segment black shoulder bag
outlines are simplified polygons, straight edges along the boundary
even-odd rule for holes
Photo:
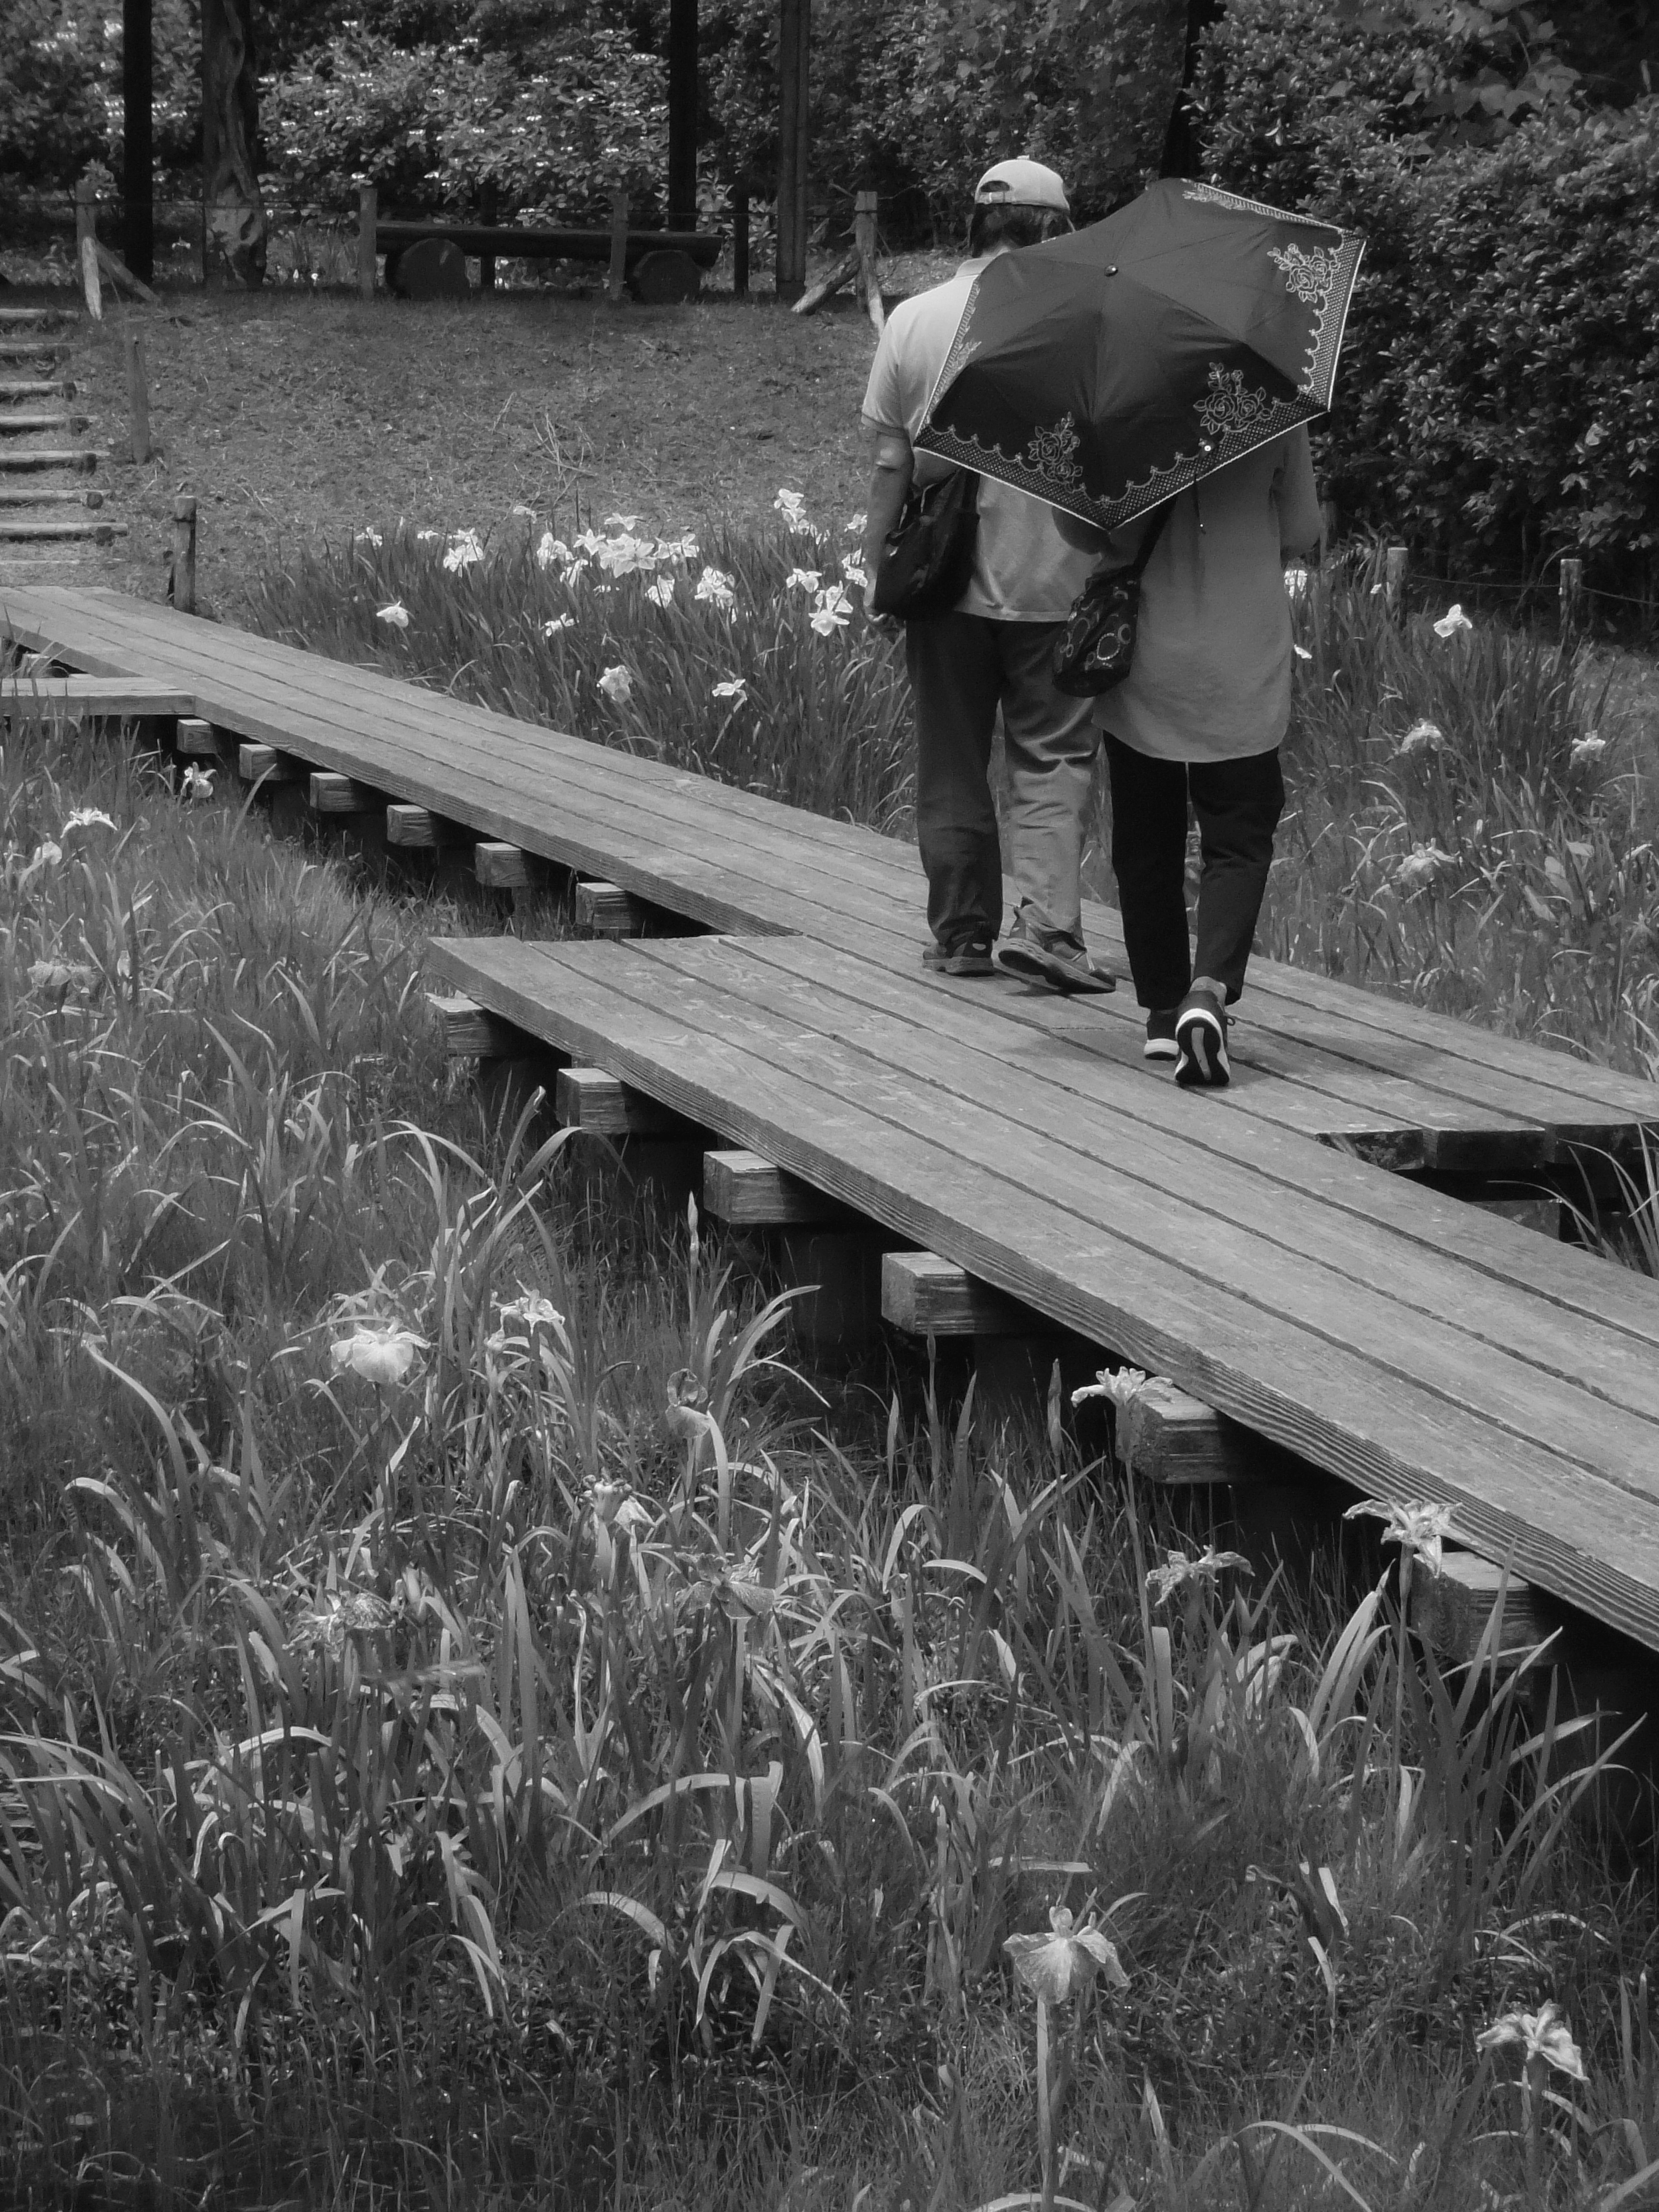
[[[971,577],[978,522],[976,473],[957,466],[946,477],[910,494],[896,523],[886,537],[878,562],[872,602],[874,613],[908,621],[924,620],[950,611],[962,596]]]
[[[1129,674],[1134,648],[1142,574],[1162,532],[1170,507],[1167,501],[1158,510],[1136,556],[1129,564],[1104,571],[1090,580],[1074,601],[1063,632],[1054,641],[1052,673],[1056,688],[1072,696],[1099,696],[1118,686]]]

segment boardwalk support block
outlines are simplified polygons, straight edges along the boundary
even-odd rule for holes
[[[406,850],[439,850],[447,846],[470,842],[466,830],[420,805],[401,803],[388,804],[386,811],[386,836],[387,845]]]
[[[428,1005],[441,1025],[446,1054],[453,1058],[504,1059],[524,1054],[527,1041],[522,1033],[463,995],[428,994]]]
[[[1261,1480],[1266,1451],[1261,1440],[1162,1376],[1151,1376],[1119,1416],[1118,1453],[1129,1472],[1142,1480],[1166,1487],[1251,1483]]]
[[[198,717],[185,716],[178,720],[174,749],[182,758],[220,762],[224,748],[220,734],[210,722]]]
[[[307,773],[301,763],[265,743],[240,742],[237,750],[237,773],[242,781],[252,783],[292,783],[304,780]]]
[[[764,1229],[821,1224],[846,1220],[845,1209],[812,1188],[750,1151],[732,1150],[708,1152],[703,1160],[702,1204],[704,1211],[732,1229]]]
[[[614,1139],[636,1135],[659,1135],[683,1132],[686,1125],[680,1117],[627,1086],[603,1070],[568,1066],[559,1071],[555,1091],[556,1110],[561,1124]]]
[[[345,775],[329,771],[313,771],[308,778],[307,796],[310,807],[315,812],[326,815],[345,815],[378,811],[383,802],[382,794]]]
[[[575,921],[596,936],[618,938],[640,935],[645,930],[647,914],[644,906],[620,886],[605,881],[580,881],[575,888]]]
[[[1527,1582],[1493,1562],[1471,1553],[1446,1553],[1437,1574],[1419,1559],[1412,1579],[1411,1609],[1413,1623],[1445,1664],[1467,1664],[1474,1659],[1502,1590],[1504,1611],[1498,1649],[1515,1658],[1544,1642],[1560,1623],[1561,1609]]]
[[[930,1252],[905,1251],[887,1253],[882,1262],[881,1306],[883,1319],[908,1334],[923,1336],[1020,1336],[1042,1333],[1045,1326],[1040,1316],[991,1288],[952,1262]]]
[[[474,866],[478,883],[484,888],[511,890],[533,889],[545,875],[545,866],[515,845],[503,842],[481,841],[474,846]]]

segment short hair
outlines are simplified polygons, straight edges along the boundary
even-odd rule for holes
[[[1021,204],[987,202],[976,204],[973,208],[969,240],[969,258],[978,258],[1000,245],[1017,248],[1035,245],[1072,228],[1069,217],[1054,209]]]

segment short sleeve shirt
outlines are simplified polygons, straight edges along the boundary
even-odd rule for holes
[[[1096,565],[1093,556],[1066,544],[1054,525],[1052,508],[1016,489],[981,477],[974,572],[957,611],[1006,620],[1055,622],[1064,620]],[[920,429],[974,282],[991,257],[965,262],[948,282],[900,303],[888,318],[871,372],[863,405],[865,422],[877,431],[913,441]],[[951,465],[925,453],[915,455],[918,477],[926,483]]]

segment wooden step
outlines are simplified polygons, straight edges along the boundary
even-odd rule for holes
[[[0,334],[0,360],[11,362],[58,361],[67,358],[69,349],[61,340],[15,337]]]
[[[0,542],[91,541],[104,545],[127,533],[128,525],[100,519],[72,521],[0,516]]]
[[[0,509],[58,505],[79,507],[94,511],[102,507],[106,494],[92,488],[37,485],[22,486],[0,485]]]
[[[15,403],[23,401],[56,398],[74,399],[76,388],[71,379],[0,381],[0,403]]]
[[[58,325],[65,319],[64,311],[55,307],[0,307],[0,333]]]
[[[29,412],[0,407],[0,435],[41,434],[55,431],[75,434],[83,431],[90,426],[91,417],[82,413],[67,411]]]
[[[72,472],[90,472],[97,467],[100,455],[91,449],[41,449],[17,452],[0,451],[0,472],[31,472],[60,469]]]
[[[702,1201],[705,1212],[732,1228],[776,1228],[829,1223],[846,1219],[845,1211],[817,1191],[751,1152],[724,1149],[706,1153],[703,1164]]]
[[[558,1071],[555,1089],[556,1116],[562,1125],[612,1139],[640,1134],[661,1134],[684,1128],[684,1123],[671,1111],[633,1091],[603,1070],[566,1066]]]

